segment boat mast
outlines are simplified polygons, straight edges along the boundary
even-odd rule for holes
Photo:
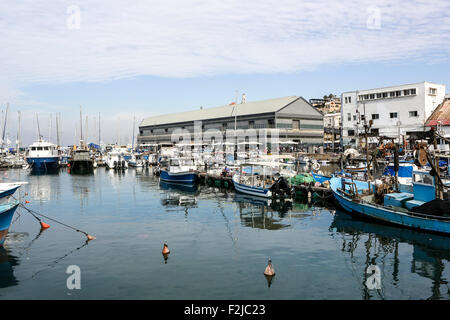
[[[38,114],[36,113],[37,128],[38,132],[38,141],[40,141],[41,137],[39,123],[38,118]]]
[[[4,148],[5,140],[6,125],[7,121],[7,117],[9,106],[9,102],[7,105],[5,116],[3,128],[2,141],[2,149]]]
[[[56,132],[57,144],[58,148],[60,146],[59,131],[59,123],[58,114],[56,114]]]
[[[81,105],[80,107],[80,141],[83,140],[82,129],[82,114]]]
[[[99,114],[99,134],[98,143],[100,147],[101,139],[101,133],[100,129],[101,131],[100,124],[100,111]]]
[[[132,153],[134,149],[134,141],[135,125],[135,114],[133,117],[133,126],[132,141]]]
[[[17,152],[15,153],[19,154],[20,153],[21,135],[21,113],[22,112],[18,111],[18,127],[16,143],[16,148]]]

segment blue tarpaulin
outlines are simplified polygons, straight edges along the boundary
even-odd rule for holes
[[[99,150],[102,148],[98,145],[93,143],[89,143],[88,147],[91,148],[98,150]]]

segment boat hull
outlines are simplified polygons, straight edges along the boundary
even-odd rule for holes
[[[70,169],[70,173],[93,173],[94,168],[93,161],[87,160],[77,160],[73,161],[69,161]]]
[[[6,204],[0,205],[0,246],[3,246],[5,240],[14,214],[19,204],[18,200],[15,202],[10,204]]]
[[[1,190],[0,193],[0,204],[3,204],[7,202],[10,198],[17,190],[20,186],[21,185],[18,185],[6,190]]]
[[[160,172],[160,179],[163,181],[175,183],[189,184],[193,184],[195,183],[197,178],[197,174],[193,172],[181,172],[175,173],[162,169]]]
[[[59,157],[49,157],[35,158],[29,157],[28,159],[27,157],[27,162],[31,167],[32,169],[39,170],[48,170],[57,169],[59,165]]]
[[[406,213],[402,212],[391,207],[387,207],[370,203],[362,202],[356,202],[349,198],[337,192],[337,188],[341,188],[341,178],[334,177],[330,181],[334,197],[341,207],[353,214],[376,221],[392,224],[399,226],[425,231],[445,234],[450,235],[450,220],[446,220],[434,219]],[[358,189],[365,185],[368,189],[368,184],[364,182],[359,182]]]
[[[238,182],[236,181],[238,180],[233,177],[233,182],[235,190],[241,193],[249,195],[267,198],[271,198],[272,197],[272,193],[270,189],[259,187],[249,186]]]

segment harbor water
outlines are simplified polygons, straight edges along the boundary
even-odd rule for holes
[[[62,169],[57,174],[34,175],[26,170],[9,170],[0,172],[1,181],[28,181],[15,195],[29,202],[29,208],[94,235],[97,239],[87,242],[85,235],[42,217],[52,227],[42,232],[36,219],[21,208],[16,211],[4,248],[0,250],[0,299],[449,299],[450,263],[450,238],[358,220],[330,204],[279,203],[245,196],[207,186],[188,188],[163,183],[148,169],[129,169],[122,172],[97,168],[92,175],[73,175]],[[69,289],[67,282],[71,274],[67,272],[70,266],[78,266],[80,271],[80,289]],[[270,257],[276,273],[270,282],[263,274]],[[166,261],[161,252],[165,241],[171,252]]]

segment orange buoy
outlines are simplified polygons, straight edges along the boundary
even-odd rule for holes
[[[25,203],[28,204],[31,202],[27,200],[26,199]]]
[[[272,263],[271,259],[269,258],[267,267],[266,268],[264,272],[264,275],[269,276],[273,276],[275,275],[275,271],[273,266]]]
[[[87,237],[88,241],[97,239],[93,236],[88,234]]]
[[[162,254],[165,255],[169,254],[170,252],[170,251],[166,242],[165,242],[163,247]]]
[[[47,229],[51,226],[50,225],[41,221],[40,224],[42,229]]]

